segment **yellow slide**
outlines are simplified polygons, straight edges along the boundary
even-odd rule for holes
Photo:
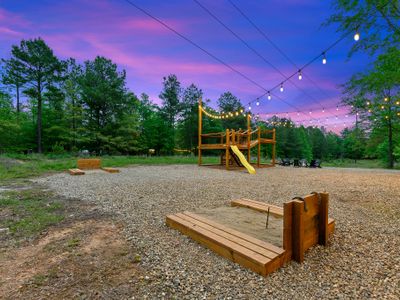
[[[243,154],[238,148],[237,146],[233,145],[230,146],[232,150],[239,159],[242,164],[247,170],[250,174],[255,174],[256,172],[253,166],[248,162]]]

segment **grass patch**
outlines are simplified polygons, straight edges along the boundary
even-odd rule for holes
[[[387,166],[384,161],[378,160],[359,160],[355,161],[350,159],[341,159],[337,160],[329,161],[324,161],[322,162],[322,166],[331,167],[352,168],[386,168]],[[400,166],[396,166],[395,170],[400,168]]]
[[[59,212],[63,207],[61,203],[51,201],[49,193],[45,193],[37,190],[25,190],[23,191],[15,191],[2,194],[0,200],[0,209],[7,209],[13,213],[4,219],[6,220],[0,220],[0,226],[9,228],[11,235],[18,237],[28,237],[39,233],[51,225],[56,224],[63,220],[63,216]]]
[[[74,248],[78,247],[81,241],[79,238],[74,238],[70,240],[67,243],[67,247],[70,248]]]
[[[55,156],[32,154],[34,155],[0,155],[0,182],[9,182],[14,179],[23,178],[28,178],[47,173],[65,171],[71,168],[76,168],[77,157],[67,156]],[[142,156],[102,156],[102,166],[107,167],[120,167],[132,165],[158,165],[181,164],[197,164],[197,157],[193,156],[154,156],[150,157]],[[203,164],[216,163],[219,161],[219,157],[203,157]]]

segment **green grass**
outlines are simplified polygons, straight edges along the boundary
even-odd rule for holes
[[[76,168],[76,164],[77,158],[69,156],[59,156],[39,155],[36,154],[32,155],[0,155],[0,183],[9,181],[13,179],[24,178],[28,178],[47,173],[65,171],[71,168]],[[197,157],[191,156],[155,156],[151,157],[141,156],[102,156],[102,166],[107,167],[119,167],[131,165],[156,165],[179,164],[197,164]],[[203,157],[203,163],[214,163],[218,162],[218,157]]]
[[[384,161],[378,160],[358,160],[355,162],[354,160],[346,159],[338,159],[340,160],[327,161],[323,161],[322,164],[323,167],[331,167],[352,168],[386,168],[387,166]],[[396,166],[396,170],[400,168],[400,166]]]
[[[32,236],[42,231],[49,226],[58,223],[63,220],[63,216],[59,212],[62,208],[62,204],[58,202],[54,202],[50,199],[50,195],[38,190],[24,190],[22,191],[14,191],[1,194],[0,201],[0,210],[11,212],[5,219],[0,220],[0,226],[9,228],[10,233],[17,237],[27,237]]]

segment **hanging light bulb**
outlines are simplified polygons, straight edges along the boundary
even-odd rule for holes
[[[269,90],[268,93],[268,100],[271,100],[272,96],[271,98],[271,94]]]
[[[300,69],[298,72],[298,79],[301,80],[302,80],[302,73]]]
[[[280,87],[280,91],[283,92],[284,90],[283,83],[281,83]]]
[[[339,111],[339,107],[337,105],[336,110],[337,111]]]
[[[325,52],[323,52],[323,56],[322,63],[325,65],[327,62],[326,56]]]
[[[240,109],[240,113],[243,113],[244,110],[242,109]]]
[[[357,41],[359,41],[360,37],[360,35],[358,31],[359,30],[357,30],[354,36],[354,40]]]
[[[324,107],[322,110],[322,113],[326,112],[325,111]]]
[[[368,100],[366,103],[369,107],[370,103]]]
[[[257,100],[256,105],[259,106],[260,102],[259,104],[259,100]]]
[[[299,112],[297,112],[297,116],[299,116]]]
[[[251,106],[249,104],[248,110],[251,110]]]
[[[310,116],[312,113],[312,111],[309,111]]]
[[[384,99],[385,102],[388,102],[388,98],[386,96]]]

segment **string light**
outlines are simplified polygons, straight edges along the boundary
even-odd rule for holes
[[[257,100],[256,105],[259,106],[260,102],[259,104],[259,100]]]
[[[357,30],[354,36],[354,40],[357,41],[359,41],[360,37],[360,35],[358,31],[359,30]]]
[[[388,98],[386,96],[384,99],[385,102],[388,102]]]
[[[326,56],[325,52],[323,52],[323,56],[322,63],[323,64],[325,65],[327,62]]]
[[[299,75],[298,73],[298,79],[301,80],[302,80],[302,74],[301,70],[298,71]]]
[[[248,110],[250,111],[251,110],[251,106],[249,104]]]
[[[325,113],[325,109],[323,107],[322,112],[323,113]]]
[[[268,93],[268,100],[271,100],[271,94],[269,90]]]
[[[283,83],[281,83],[280,88],[280,92],[283,92],[284,90]]]

